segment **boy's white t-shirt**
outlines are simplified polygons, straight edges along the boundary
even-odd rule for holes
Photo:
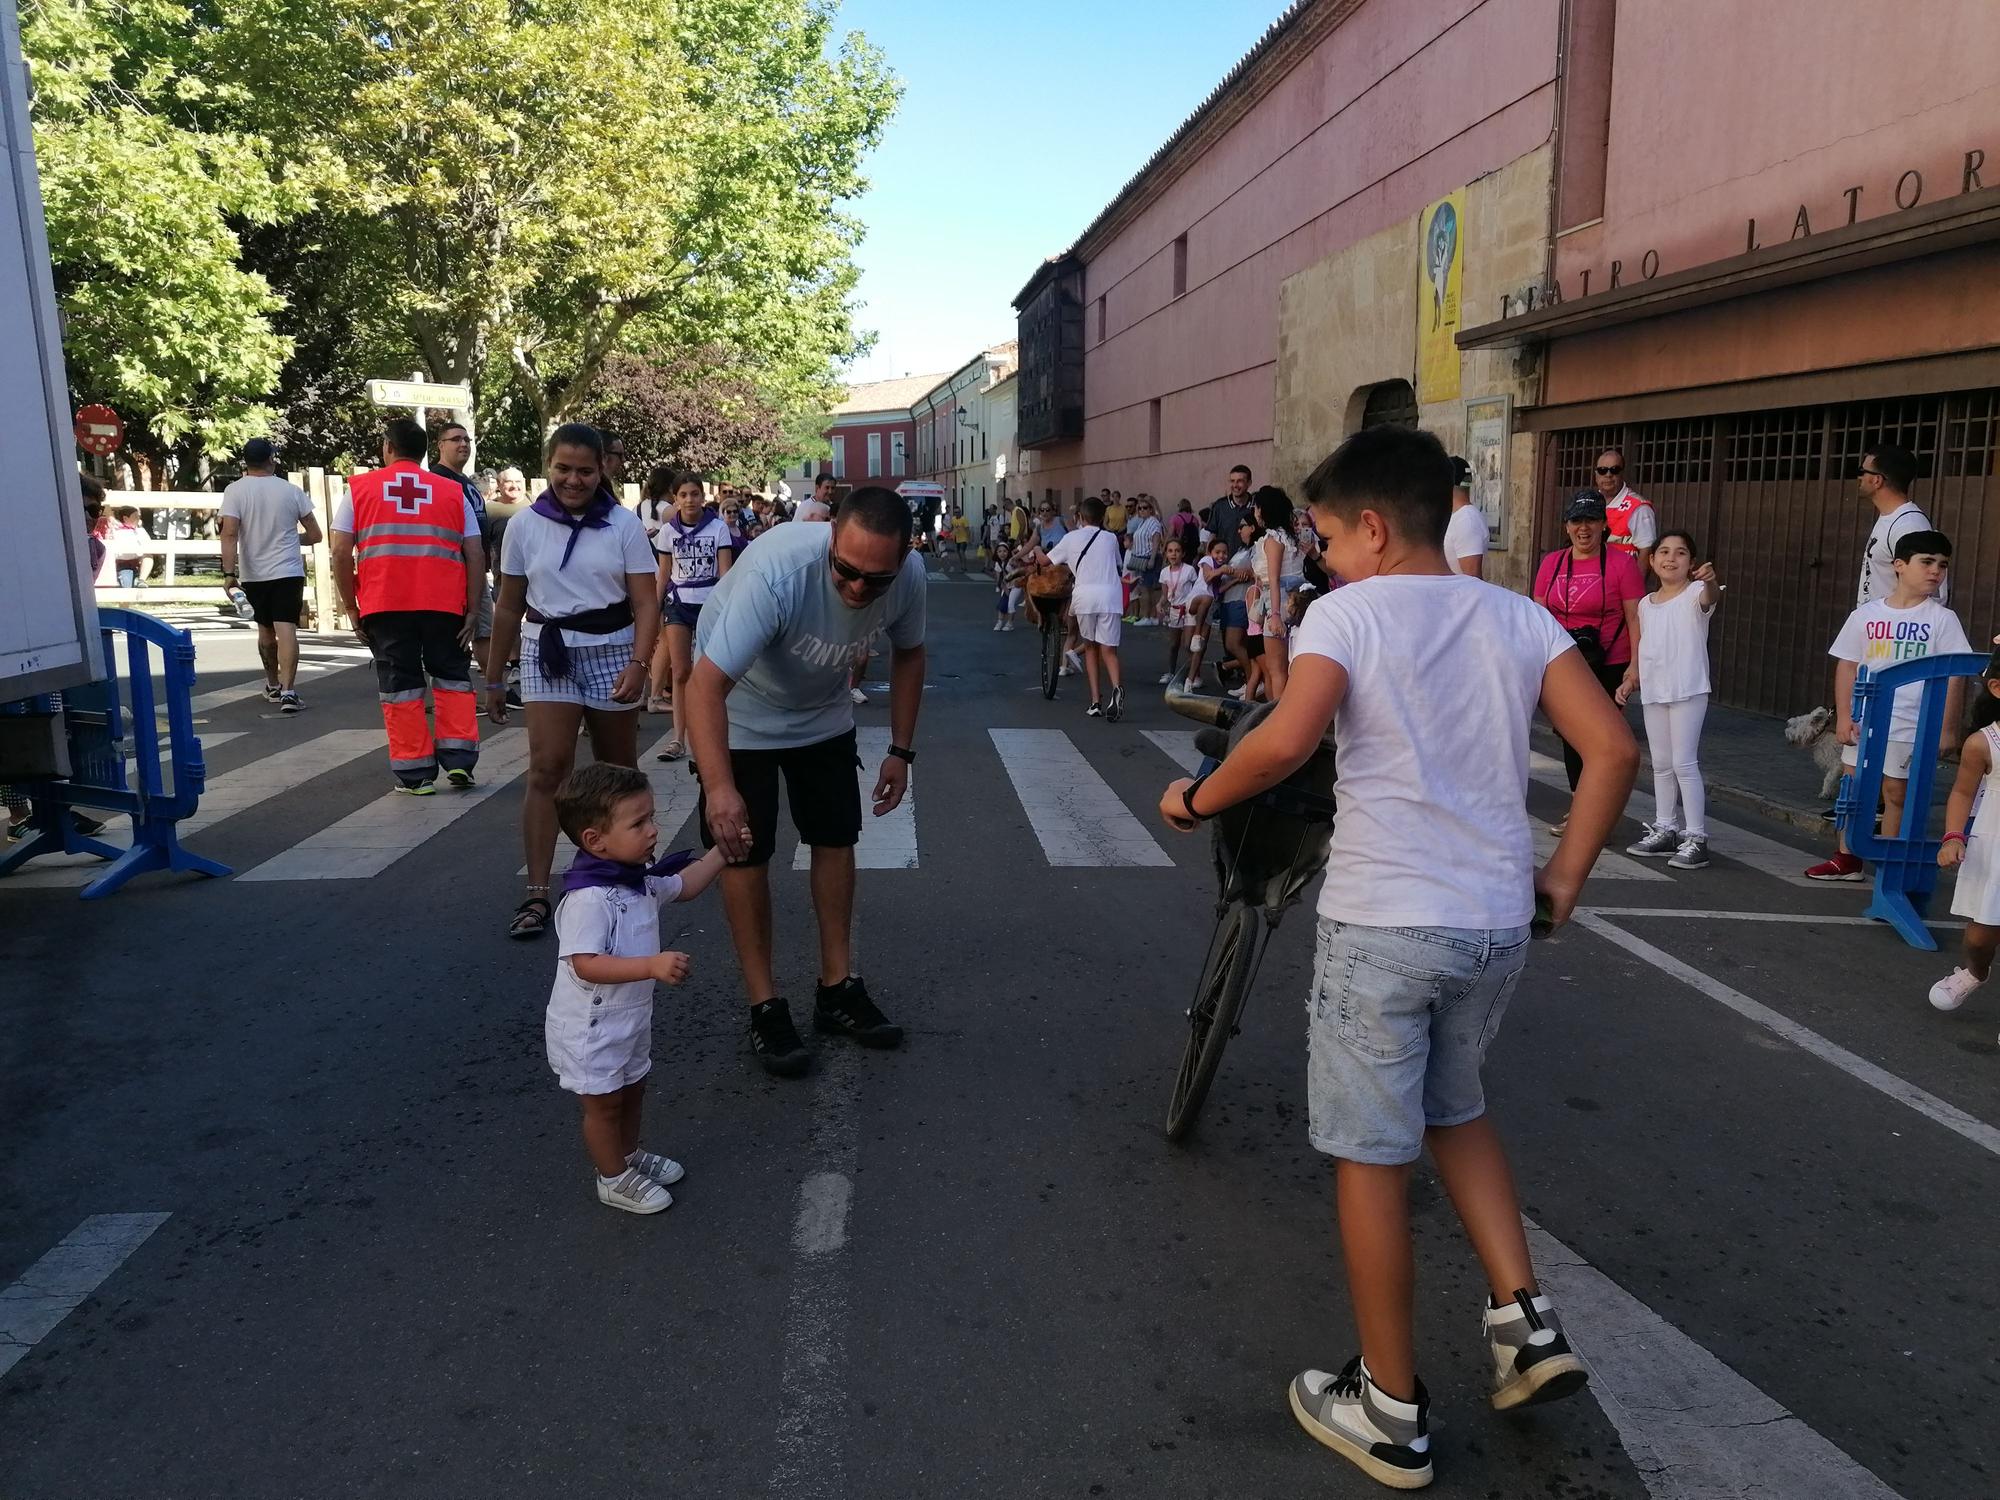
[[[1897,543],[1908,533],[1932,529],[1929,519],[1917,505],[1907,500],[1888,514],[1876,519],[1865,542],[1857,596],[1857,607],[1886,597],[1894,590],[1896,579],[1892,563]],[[1948,580],[1940,589],[1940,601],[1949,602]]]
[[[651,978],[614,984],[591,985],[577,978],[568,960],[579,953],[623,957],[648,956],[659,952],[659,907],[678,899],[682,888],[681,877],[647,877],[645,893],[614,885],[586,887],[563,896],[554,913],[559,959],[549,1009],[574,1016],[601,1009],[652,1003],[654,982]]]
[[[1526,803],[1530,725],[1548,665],[1575,644],[1550,613],[1531,600],[1462,575],[1378,577],[1355,582],[1315,600],[1294,636],[1293,658],[1322,655],[1345,667],[1350,683],[1335,720],[1337,816],[1318,912],[1325,919],[1373,927],[1406,926],[1493,930],[1527,926],[1533,915],[1534,850]]]
[[[1095,613],[1122,614],[1124,606],[1120,555],[1116,536],[1098,527],[1086,525],[1064,536],[1048,553],[1049,563],[1070,566],[1075,576],[1071,607],[1079,615]]]
[[[1691,582],[1678,596],[1662,601],[1657,593],[1647,594],[1639,602],[1640,631],[1637,657],[1642,703],[1668,704],[1710,694],[1708,639],[1713,610],[1702,608],[1704,586]]]
[[[1908,609],[1892,609],[1885,599],[1874,600],[1854,610],[1843,626],[1829,652],[1832,657],[1877,669],[1935,654],[1963,653],[1973,650],[1956,614],[1935,599],[1927,599]],[[1892,741],[1914,741],[1923,685],[1913,684],[1897,691],[1890,733]]]
[[[1446,557],[1455,571],[1464,572],[1461,563],[1464,558],[1485,556],[1490,547],[1490,528],[1478,506],[1468,504],[1452,512],[1445,534],[1444,547]]]

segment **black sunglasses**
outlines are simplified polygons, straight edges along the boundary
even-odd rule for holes
[[[868,573],[854,567],[836,555],[831,555],[831,564],[837,575],[847,582],[859,584],[871,590],[885,589],[896,581],[899,572],[877,573]]]
[[[1622,474],[1623,470],[1622,466],[1597,466],[1595,470],[1596,474],[1602,476],[1614,476]]]
[[[1869,468],[1864,464],[1858,468],[1858,477],[1883,477],[1881,471]]]

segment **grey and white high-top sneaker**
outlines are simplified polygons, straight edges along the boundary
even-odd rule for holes
[[[1499,1308],[1486,1307],[1482,1325],[1494,1363],[1495,1388],[1490,1399],[1496,1409],[1505,1410],[1557,1400],[1580,1391],[1587,1383],[1589,1370],[1569,1346],[1548,1296],[1517,1290],[1513,1302]]]
[[[1419,1381],[1415,1403],[1394,1400],[1376,1387],[1359,1354],[1338,1375],[1307,1369],[1290,1384],[1290,1403],[1296,1418],[1308,1433],[1384,1485],[1401,1490],[1427,1487],[1433,1480],[1427,1425],[1429,1394]]]
[[[1627,847],[1626,854],[1648,858],[1666,858],[1672,855],[1681,841],[1683,836],[1677,828],[1669,825],[1645,824],[1641,839]]]

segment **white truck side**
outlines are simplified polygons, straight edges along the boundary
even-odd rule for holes
[[[28,78],[21,51],[15,6],[0,6],[0,132],[4,132],[8,179],[0,193],[0,703],[69,688],[105,676],[96,613],[52,275],[28,113]]]

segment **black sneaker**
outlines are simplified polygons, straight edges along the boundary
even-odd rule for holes
[[[1105,705],[1105,711],[1104,715],[1107,721],[1115,722],[1122,718],[1124,705],[1123,700],[1122,688],[1112,690]]]
[[[262,689],[264,700],[275,705],[281,701],[282,690],[278,684],[266,681]]]
[[[294,690],[285,690],[280,694],[279,703],[280,712],[284,714],[295,714],[303,710],[303,703],[298,693]]]
[[[476,784],[472,771],[460,768],[453,768],[446,771],[447,781],[451,787],[457,790],[468,790],[474,788]]]
[[[1549,1297],[1520,1290],[1505,1307],[1485,1306],[1483,1327],[1493,1364],[1494,1380],[1491,1404],[1502,1411],[1555,1400],[1580,1392],[1588,1382],[1588,1369],[1568,1344]]]
[[[1088,706],[1086,711],[1088,717],[1102,717],[1104,712],[1102,705],[1099,701],[1093,700]]]
[[[752,1052],[761,1062],[768,1073],[782,1077],[800,1077],[809,1070],[811,1058],[793,1024],[786,1002],[780,998],[751,1007],[750,1026],[750,1043]]]
[[[899,1046],[903,1038],[903,1027],[889,1022],[868,996],[862,980],[851,977],[838,986],[817,986],[814,1020],[816,1030],[847,1036],[868,1047],[885,1049]]]

